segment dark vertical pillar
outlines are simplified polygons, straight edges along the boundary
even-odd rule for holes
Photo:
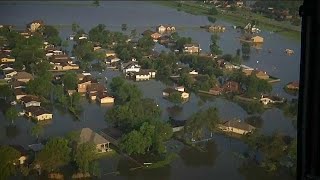
[[[320,151],[319,147],[320,141],[319,135],[320,135],[320,92],[320,21],[320,8],[319,10],[320,0],[305,0],[303,5],[300,9],[300,15],[302,18],[301,60],[300,71],[300,85],[299,100],[298,123],[298,147],[297,179],[309,180],[319,177],[320,158]]]

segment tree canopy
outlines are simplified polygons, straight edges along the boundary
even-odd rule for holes
[[[16,170],[16,166],[12,163],[18,163],[18,159],[20,158],[20,153],[12,147],[4,145],[0,147],[0,179],[6,179],[13,175],[15,175],[17,171]]]
[[[68,147],[68,142],[65,138],[55,137],[57,138],[50,139],[46,144],[43,150],[40,151],[36,157],[35,162],[40,165],[42,169],[46,170],[47,172],[51,172],[69,163],[70,159],[71,148]]]
[[[64,75],[62,79],[63,83],[65,89],[69,90],[73,90],[77,88],[78,80],[77,76],[75,72],[67,71]]]
[[[14,123],[14,122],[18,117],[18,112],[15,107],[11,106],[10,108],[6,110],[5,115],[6,118],[9,122],[10,120],[13,125]]]
[[[96,151],[95,145],[91,143],[82,143],[84,144],[80,144],[76,147],[74,156],[74,160],[77,165],[78,169],[82,172],[89,172],[90,170],[90,165],[92,165],[92,163],[95,157]]]

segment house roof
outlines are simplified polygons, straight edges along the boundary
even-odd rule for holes
[[[98,81],[96,80],[90,75],[87,75],[83,77],[83,79],[77,84],[80,84],[91,81],[91,83],[94,83]]]
[[[135,76],[136,75],[149,75],[149,71],[143,70],[138,71],[140,72],[133,72]]]
[[[23,102],[26,103],[33,101],[35,101],[40,102],[40,98],[36,96],[32,95],[27,95],[21,98],[22,103]]]
[[[110,127],[103,129],[102,132],[112,138],[116,140],[120,139],[123,135],[123,133],[118,129],[113,127]]]
[[[52,114],[52,113],[42,107],[32,106],[28,107],[26,107],[25,110],[26,112],[30,112],[32,115],[37,116],[44,114]]]
[[[255,127],[249,124],[239,120],[229,120],[231,121],[227,121],[223,123],[225,126],[239,129],[247,131],[251,131],[255,129]]]
[[[123,63],[122,65],[124,69],[126,69],[130,66],[134,65],[138,65],[139,64],[135,61],[129,61],[131,62]]]
[[[14,79],[33,79],[33,76],[29,73],[22,71],[23,72],[18,72],[16,73],[18,74],[14,75]]]
[[[61,54],[57,55],[53,55],[52,57],[52,60],[65,59],[70,59],[68,55],[66,54]]]
[[[105,91],[106,88],[101,84],[99,83],[93,83],[89,85],[87,89],[88,92],[95,91],[101,92]]]
[[[265,72],[258,70],[254,70],[253,73],[257,76],[267,76],[269,75]]]
[[[291,82],[287,85],[289,85],[299,88],[299,82],[297,81],[293,81],[295,82]]]
[[[101,92],[97,94],[97,97],[100,99],[107,97],[112,97],[112,98],[114,97],[110,94],[106,92]]]
[[[26,93],[21,89],[14,89],[13,91],[16,96],[19,95],[26,95]]]
[[[146,31],[142,32],[142,35],[146,35],[150,34],[150,35],[154,33],[154,31],[147,29],[149,30],[144,30]]]
[[[109,143],[109,141],[105,139],[105,138],[93,131],[89,128],[83,128],[80,133],[80,138],[79,143],[82,144],[82,143],[91,142],[95,144]]]
[[[162,91],[168,93],[176,92],[178,91],[173,88],[169,87],[167,88],[166,88]]]
[[[185,44],[184,47],[199,47],[200,45],[196,43],[192,43],[188,44]]]
[[[170,123],[172,127],[180,127],[185,125],[186,124],[186,120],[176,120],[172,119],[168,122]]]
[[[22,86],[26,86],[26,83],[25,82],[17,81],[13,81],[12,83],[11,81],[11,86],[14,88]]]

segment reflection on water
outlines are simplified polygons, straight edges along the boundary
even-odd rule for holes
[[[11,139],[14,138],[19,135],[20,131],[18,126],[14,125],[10,125],[6,127],[6,136]]]

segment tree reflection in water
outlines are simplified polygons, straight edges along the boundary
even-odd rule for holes
[[[200,144],[197,144],[196,147],[185,146],[180,152],[179,154],[181,158],[184,162],[186,166],[198,167],[205,166],[214,166],[215,161],[218,156],[218,152],[216,143],[214,141],[210,141],[206,143],[205,143],[203,147],[200,146]]]
[[[261,116],[251,116],[247,117],[244,121],[249,124],[257,128],[261,128],[263,125],[263,118],[262,120]]]
[[[182,113],[183,107],[181,106],[171,106],[173,107],[168,107],[167,109],[169,116],[173,117],[177,117],[178,116]]]

